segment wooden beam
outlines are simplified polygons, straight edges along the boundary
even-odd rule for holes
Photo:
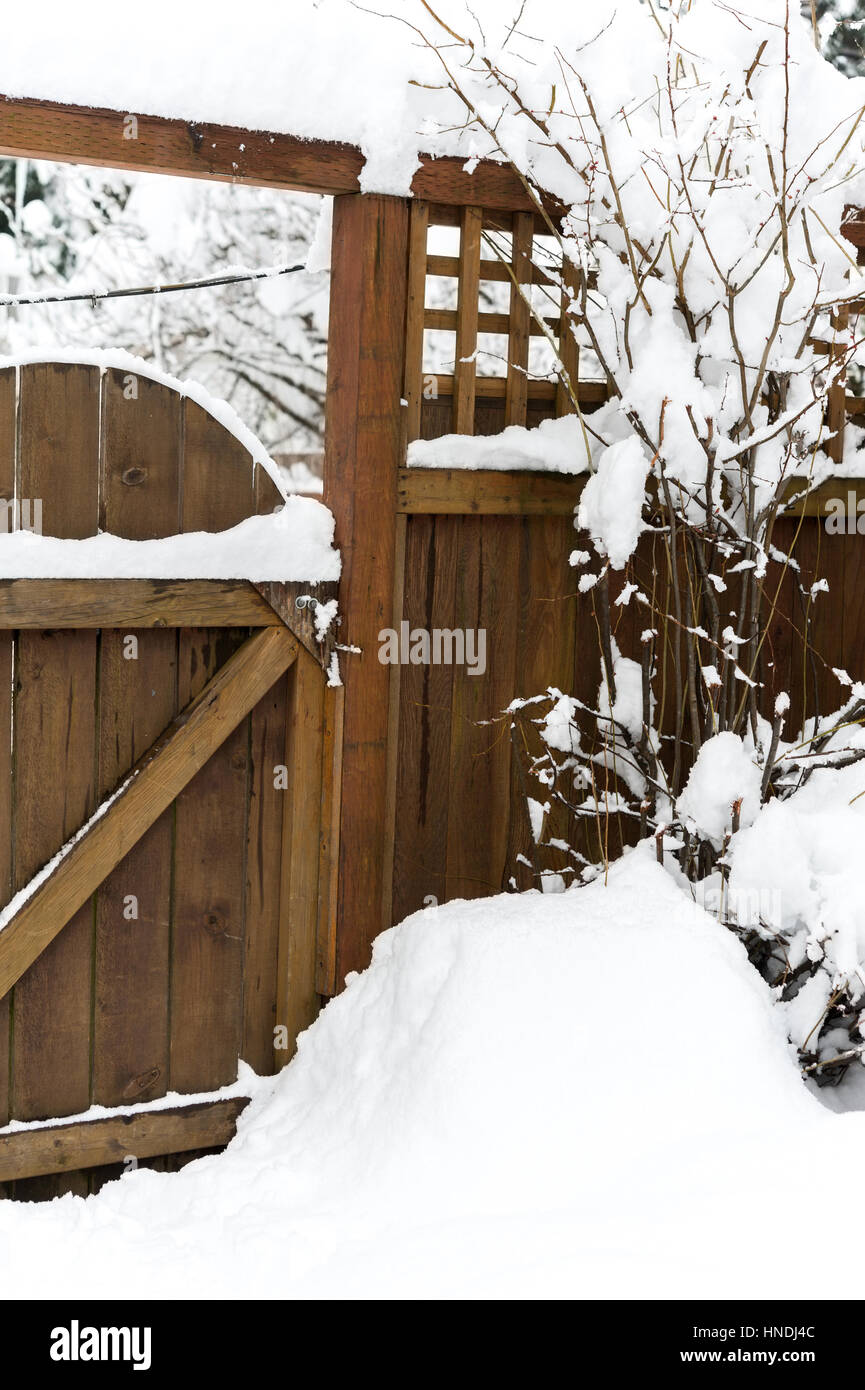
[[[364,155],[353,145],[302,139],[291,135],[173,119],[0,95],[0,155],[68,162],[331,195],[359,192]],[[463,158],[424,156],[411,186],[415,196],[455,207],[470,203],[491,210],[533,210],[533,204],[516,173],[506,164],[483,160],[468,174]]]
[[[410,227],[409,200],[369,195],[335,199],[331,269],[331,309],[328,351],[328,405],[325,439],[324,501],[335,513],[337,542],[342,552],[341,607],[347,618],[341,640],[362,650],[340,658],[344,683],[343,744],[338,828],[337,981],[369,964],[372,941],[381,929],[385,883],[382,856],[386,835],[390,670],[378,660],[380,631],[392,625],[397,539],[397,470],[405,459],[404,355]]]
[[[854,505],[865,498],[865,478],[836,477],[828,480],[809,492],[803,494],[803,490],[807,485],[806,480],[791,479],[785,486],[785,498],[791,499],[784,511],[783,515],[821,518],[836,513],[839,502],[846,508],[852,499]],[[851,525],[856,526],[857,518],[854,511]]]
[[[144,1110],[86,1121],[41,1125],[0,1135],[0,1183],[49,1174],[122,1163],[129,1157],[140,1159],[226,1145],[234,1136],[238,1117],[248,1103],[248,1098],[237,1098],[194,1103],[170,1108]]]
[[[190,580],[102,579],[22,579],[0,579],[0,628],[17,629],[199,627],[273,627],[283,620],[248,581]]]
[[[459,310],[447,309],[426,308],[424,312],[424,324],[425,328],[458,332],[460,327]],[[477,332],[508,336],[510,323],[509,314],[501,312],[482,311],[477,314]],[[545,316],[544,321],[551,332],[556,335],[560,331],[561,321],[559,316]],[[536,319],[532,318],[529,332],[534,336],[544,336],[544,329]]]
[[[578,398],[581,406],[593,406],[603,404],[608,398],[609,394],[606,382],[599,380],[585,380],[578,383]],[[506,377],[476,377],[475,384],[476,398],[486,400],[504,400],[506,396]],[[534,380],[530,378],[527,382],[528,401],[555,403],[557,395],[557,382],[540,379]],[[430,374],[426,379],[432,386],[431,399],[453,396],[454,384],[453,376],[448,374]],[[860,404],[865,410],[865,400]]]
[[[6,920],[0,914],[0,999],[5,995],[101,883],[295,659],[299,645],[283,626],[263,630],[247,640],[185,709],[134,768],[115,793],[98,810],[44,878],[23,901],[10,903]]]
[[[406,468],[399,471],[397,504],[400,512],[411,514],[460,514],[525,516],[538,515],[571,515],[579,500],[586,477],[551,473],[457,469],[436,469]]]

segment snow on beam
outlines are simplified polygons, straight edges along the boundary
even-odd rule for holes
[[[364,155],[354,146],[226,126],[123,113],[119,111],[0,96],[0,155],[50,160],[223,181],[329,195],[359,192]],[[462,158],[423,158],[411,186],[415,196],[447,205],[469,204],[504,211],[530,210],[534,207],[519,178],[507,164],[481,160],[469,174]]]
[[[0,1183],[37,1176],[120,1163],[131,1154],[140,1159],[226,1145],[234,1137],[238,1116],[249,1102],[245,1096],[179,1105],[168,1108],[143,1107],[96,1119],[60,1124],[29,1125],[0,1135]]]

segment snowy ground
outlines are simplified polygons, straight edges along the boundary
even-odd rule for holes
[[[611,870],[610,881],[557,896],[515,895],[427,910],[380,938],[373,963],[303,1036],[297,1060],[278,1078],[261,1084],[227,1153],[192,1164],[177,1175],[134,1172],[87,1200],[68,1197],[47,1205],[0,1204],[0,1296],[230,1297],[389,1296],[761,1297],[826,1296],[826,1259],[832,1259],[832,1287],[849,1299],[865,1292],[861,1253],[865,1221],[858,1195],[865,1114],[831,1115],[804,1089],[769,994],[730,935],[689,902],[665,872],[639,851]]]

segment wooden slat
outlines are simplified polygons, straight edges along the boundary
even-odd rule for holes
[[[805,480],[790,479],[784,490],[786,505],[785,515],[793,517],[803,516],[810,517],[819,517],[831,515],[836,508],[832,505],[840,500],[846,508],[851,502],[853,506],[865,497],[865,479],[845,478],[830,479],[804,494]]]
[[[101,529],[135,541],[176,535],[180,527],[181,396],[161,383],[117,369],[107,370],[102,382],[102,444]]]
[[[237,726],[216,753],[180,793],[175,809],[174,876],[171,971],[170,1087],[183,1093],[213,1089],[234,1079],[243,1041],[242,988],[245,950],[246,852],[250,785],[249,726]],[[186,401],[184,419],[182,531],[219,531],[238,522],[255,509],[255,475],[250,454],[195,403]],[[178,641],[179,702],[195,697],[243,638],[239,628],[217,632],[181,630]],[[259,698],[268,692],[273,682],[259,691]]]
[[[338,990],[337,963],[337,914],[339,895],[339,851],[341,819],[342,763],[344,744],[345,687],[328,685],[324,692],[324,724],[322,746],[322,772],[321,817],[316,940],[316,991],[323,996],[333,996]]]
[[[425,203],[413,201],[409,216],[409,251],[405,343],[405,373],[404,394],[407,404],[407,438],[409,442],[420,437],[423,381],[423,348],[426,260],[426,252],[428,229],[428,210]]]
[[[248,581],[112,579],[77,580],[57,579],[0,579],[0,628],[45,629],[253,626],[278,626],[282,619]]]
[[[449,256],[432,254],[427,257],[426,268],[427,275],[446,278],[458,278],[459,260],[457,256]],[[482,257],[480,263],[480,280],[511,283],[511,274],[508,266],[501,261]],[[550,286],[557,283],[538,266],[532,265],[529,274],[529,282]],[[529,224],[534,234],[535,227],[534,219],[530,217]]]
[[[219,532],[256,513],[255,472],[251,455],[223,425],[194,401],[186,397],[183,403],[184,415],[183,480],[180,530]]]
[[[556,395],[556,415],[561,416],[574,412],[574,392],[581,401],[581,393],[579,381],[579,347],[572,329],[572,321],[568,312],[571,301],[578,292],[580,277],[577,267],[565,258],[562,268],[563,283],[562,298],[562,326],[559,345],[559,362],[565,375],[559,378]]]
[[[0,907],[5,906],[12,894],[13,802],[12,773],[12,695],[15,645],[12,632],[0,632]],[[0,497],[8,502],[14,495],[16,463],[16,442],[17,390],[15,368],[0,370]],[[9,1119],[10,1045],[10,1001],[8,996],[0,1001],[0,1125],[5,1125]]]
[[[296,657],[298,643],[282,628],[259,632],[231,657],[135,768],[133,776],[82,836],[0,930],[0,996],[4,995],[61,931],[62,927],[225,740]]]
[[[479,400],[504,400],[506,393],[506,377],[482,377],[478,376],[475,383],[476,396]],[[578,396],[581,406],[592,406],[603,404],[608,398],[608,389],[606,383],[598,380],[587,380],[579,383]],[[527,382],[528,402],[554,402],[557,394],[557,382],[542,380],[534,380],[529,378]],[[454,384],[453,376],[448,374],[431,374],[429,381],[436,398],[453,396]],[[865,411],[865,401],[861,405]]]
[[[245,944],[245,852],[247,833],[250,769],[248,723],[237,725],[212,759],[208,761],[177,797],[175,828],[175,883],[172,937],[170,1053],[171,1089],[189,1093],[216,1088],[235,1079],[242,1045],[242,987]],[[179,635],[178,681],[181,702],[198,692],[242,639],[241,632],[231,629],[215,633],[183,630]],[[274,681],[259,691],[259,697],[268,692]]]
[[[66,161],[104,167],[145,171],[332,195],[358,193],[365,160],[361,150],[349,145],[303,139],[275,132],[260,132],[208,123],[193,123],[138,114],[135,139],[125,137],[127,116],[119,111],[0,96],[0,154],[15,157]],[[531,210],[533,202],[509,164],[481,160],[470,174],[462,157],[424,158],[412,181],[414,196],[457,207],[470,203],[490,209]]]
[[[96,632],[20,632],[15,697],[15,887],[20,888],[94,810],[96,797],[96,700],[98,657]],[[12,1116],[25,1120],[82,1112],[91,1101],[92,997],[94,910],[92,886],[63,909],[64,934],[55,942],[53,930],[45,939],[47,949],[28,954],[25,929],[13,981],[18,981],[13,1001]],[[41,499],[44,533],[65,538],[86,538],[98,532],[100,369],[72,364],[38,363],[20,368],[19,476],[21,497]],[[80,1174],[61,1179],[38,1179],[15,1191],[18,1198],[35,1198],[87,1191],[86,1176]]]
[[[462,209],[459,259],[458,304],[455,313],[456,334],[454,372],[454,433],[474,434],[475,383],[478,328],[479,277],[482,222],[482,210],[474,205]]]
[[[832,435],[828,442],[827,451],[833,462],[839,463],[843,460],[846,419],[846,373],[842,371],[840,376],[829,389],[827,405],[827,426]],[[846,309],[842,309],[832,316],[833,328],[837,337],[842,334],[845,338],[848,324],[848,315]],[[848,345],[844,340],[832,344],[831,357],[833,364],[837,365],[843,362],[848,351]]]
[[[250,717],[250,786],[245,857],[246,870],[243,977],[243,1026],[241,1056],[259,1074],[270,1074],[274,1068],[274,1028],[277,1022],[277,978],[280,913],[280,864],[284,822],[289,810],[291,793],[281,788],[278,771],[284,762],[287,707],[287,688],[299,663],[314,660],[301,648],[289,674],[278,681],[256,706]]]
[[[395,846],[396,823],[398,815],[398,779],[401,664],[392,664],[389,669],[387,771],[387,780],[383,845],[383,881],[382,930],[388,929],[393,921]],[[407,515],[401,514],[396,517],[396,538],[393,600],[389,627],[399,632],[403,617],[406,576],[407,541]]]
[[[288,717],[284,727],[284,760],[289,772],[289,789],[283,793],[284,809],[281,863],[281,894],[278,924],[278,948],[274,979],[276,991],[276,1022],[286,1029],[287,1049],[277,1048],[271,1036],[271,1066],[284,1066],[295,1053],[297,1036],[314,1022],[320,1004],[316,988],[318,895],[325,680],[322,671],[306,652],[301,652],[289,678]],[[270,859],[275,871],[277,855]]]
[[[459,310],[432,308],[426,308],[424,314],[424,324],[426,328],[448,331],[457,331],[459,327]],[[477,314],[476,332],[507,336],[509,332],[509,314],[500,312],[482,311]],[[544,316],[543,321],[554,335],[558,334],[561,320],[559,316]],[[530,333],[534,336],[544,336],[544,329],[533,316],[530,327]]]
[[[96,897],[92,1090],[94,1102],[111,1106],[164,1096],[168,1086],[169,933],[172,881],[173,816],[170,808],[162,814],[99,887]],[[182,438],[181,398],[162,385],[112,370],[103,377],[101,473],[102,527],[111,533],[140,540],[169,536],[178,532]],[[169,725],[178,712],[176,632],[168,630],[125,630],[105,629],[100,639],[97,795],[103,800]]]
[[[524,287],[530,283],[532,266],[533,220],[531,213],[515,214],[512,238],[512,279],[510,298],[508,356],[505,407],[505,425],[526,425],[529,348],[531,323],[531,308]]]
[[[519,522],[513,518],[463,517],[460,522],[460,547],[457,559],[454,622],[449,625],[463,631],[486,632],[486,671],[472,675],[466,665],[453,666],[447,859],[447,898],[473,898],[498,892],[505,886],[506,876],[511,786],[511,747],[507,725],[499,718],[515,694],[517,625],[513,621],[513,587],[519,567]]]
[[[245,1098],[232,1098],[57,1125],[45,1125],[0,1135],[0,1182],[121,1163],[128,1157],[143,1159],[153,1156],[226,1145],[234,1136],[238,1117],[249,1101]]]
[[[331,279],[332,310],[328,355],[328,417],[326,431],[325,500],[336,516],[336,537],[343,554],[342,607],[348,618],[343,640],[362,648],[362,655],[343,657],[345,696],[340,826],[339,831],[340,883],[336,919],[339,925],[337,975],[364,968],[381,925],[383,894],[382,843],[386,816],[389,670],[378,661],[379,633],[388,623],[393,601],[396,525],[397,470],[405,455],[401,400],[404,380],[404,339],[409,228],[408,205],[404,199],[370,197],[335,200]]]
[[[454,667],[446,664],[422,666],[407,664],[401,672],[397,799],[400,810],[396,825],[393,918],[396,922],[423,906],[426,899],[446,900],[446,863],[451,707]],[[415,516],[408,518],[404,614],[411,628],[450,629],[455,625],[454,609],[460,523],[459,517]]]
[[[415,514],[558,515],[570,515],[577,504],[586,479],[581,475],[573,476],[547,473],[409,468],[399,470],[398,507],[401,512]]]
[[[157,819],[99,886],[96,903],[94,1046],[93,1055],[93,1101],[102,1105],[120,1105],[164,1095],[168,1087],[169,930],[173,817],[170,807]],[[177,639],[174,631],[138,631],[108,630],[102,633],[99,669],[99,726],[98,797],[103,800],[161,735],[177,714]],[[138,645],[135,660],[127,660],[127,637],[133,635]]]

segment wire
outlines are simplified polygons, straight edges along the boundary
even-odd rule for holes
[[[50,294],[35,296],[0,295],[0,307],[15,307],[40,304],[50,304],[70,302],[90,302],[94,304],[101,300],[149,295],[159,295],[210,287],[215,287],[260,280],[298,272],[305,269],[305,263],[298,263],[293,265],[221,276],[180,283],[65,294]]]

